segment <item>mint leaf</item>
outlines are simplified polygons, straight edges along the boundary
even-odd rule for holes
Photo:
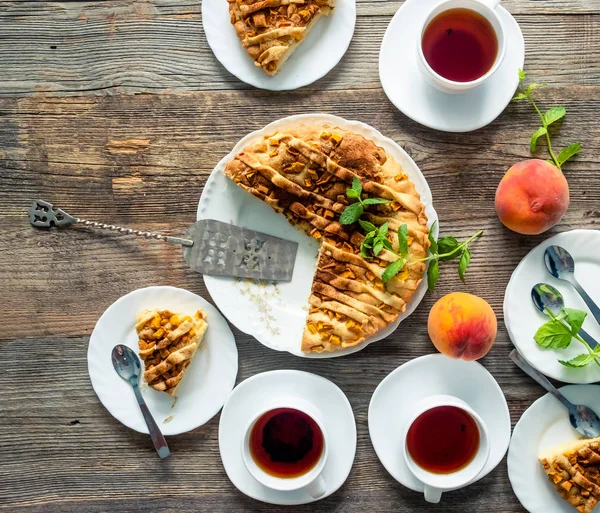
[[[340,223],[343,225],[347,225],[352,224],[358,220],[363,213],[364,209],[363,205],[359,201],[348,206],[340,216]]]
[[[539,328],[534,336],[534,339],[539,346],[549,349],[565,348],[568,347],[572,339],[572,334],[568,327],[559,320],[552,320],[547,322]]]
[[[588,353],[584,353],[577,356],[568,361],[558,360],[558,362],[564,366],[572,368],[578,368],[583,367],[589,364],[593,360],[594,356]]]
[[[377,231],[377,227],[373,224],[367,221],[366,221],[359,219],[359,224],[370,236],[372,232],[374,236],[375,235],[374,231],[375,233]]]
[[[362,255],[365,259],[369,259],[372,258],[368,251],[368,250],[370,247],[371,246],[367,246],[363,241],[363,244],[361,244],[360,249]]]
[[[389,240],[386,238],[382,238],[381,242],[382,242],[384,247],[388,250],[393,252],[393,247]]]
[[[565,107],[558,106],[560,107],[553,107],[546,111],[543,115],[543,122],[545,126],[548,126],[563,118],[566,114],[566,110]]]
[[[524,80],[526,76],[524,71],[520,68],[519,67],[518,72],[519,80],[522,81]]]
[[[511,99],[514,101],[522,100],[527,98],[527,95],[524,93],[518,93]]]
[[[567,308],[563,308],[564,316],[564,320],[568,323],[571,328],[571,332],[574,336],[579,332],[587,315],[587,313],[583,311],[574,309]]]
[[[533,83],[529,85],[527,89],[526,94],[529,97],[535,88],[546,87],[546,84],[539,84]]]
[[[355,176],[353,179],[351,187],[352,190],[355,191],[358,195],[359,197],[362,193],[362,186],[358,178]]]
[[[391,200],[387,200],[378,198],[368,198],[362,201],[363,205],[368,205],[387,204],[392,202]]]
[[[539,138],[547,133],[547,131],[546,127],[542,126],[537,130],[533,133],[530,143],[530,150],[533,154],[536,150],[537,145],[537,141]]]
[[[380,253],[383,248],[383,243],[380,241],[379,241],[375,243],[373,247],[373,254],[376,256]]]
[[[438,253],[441,255],[452,252],[458,248],[459,244],[458,240],[454,237],[447,236],[449,237],[444,237],[439,239],[437,243],[438,243]],[[449,257],[442,257],[441,259],[444,261],[453,259],[458,257],[460,255],[456,254]]]
[[[458,273],[461,281],[465,282],[465,273],[467,269],[471,259],[471,254],[469,248],[465,247],[461,255],[458,268]]]
[[[437,254],[438,252],[438,244],[434,237],[433,233],[435,232],[435,228],[437,225],[437,221],[434,221],[429,229],[428,236],[428,238],[430,243],[430,247],[429,249],[431,254]]]
[[[389,226],[388,222],[386,222],[380,226],[377,230],[377,236],[380,237],[386,237],[386,236],[388,232],[388,226]]]
[[[347,197],[348,197],[352,199],[358,199],[360,198],[360,194],[356,191],[352,189],[347,189],[346,192]]]
[[[429,262],[429,267],[427,272],[428,284],[428,290],[432,291],[435,289],[439,276],[439,265],[438,260],[433,260]]]
[[[406,257],[408,254],[408,228],[407,224],[402,224],[398,230],[399,250],[402,257]]]
[[[405,260],[403,258],[399,258],[389,265],[387,267],[383,273],[381,278],[384,283],[386,283],[400,272],[403,268],[405,264]]]
[[[581,148],[581,143],[578,142],[570,145],[561,151],[557,158],[560,165],[561,165],[575,155],[580,152]]]

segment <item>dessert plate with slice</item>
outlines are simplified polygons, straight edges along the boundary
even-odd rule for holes
[[[163,286],[139,289],[120,298],[103,313],[92,332],[88,349],[88,369],[93,388],[101,402],[114,417],[128,427],[142,433],[149,433],[130,386],[114,372],[111,361],[111,350],[117,344],[124,344],[136,352],[144,362],[144,379],[140,386],[144,399],[164,435],[173,435],[189,431],[203,425],[219,411],[233,388],[237,372],[237,349],[233,335],[226,322],[216,308],[199,296],[183,289]]]
[[[273,90],[291,90],[310,84],[326,75],[343,57],[353,36],[356,17],[355,0],[307,0],[300,3],[228,0],[203,0],[202,5],[203,25],[207,40],[216,57],[228,71],[242,81],[259,88]]]
[[[223,409],[219,424],[219,449],[225,470],[232,483],[243,493],[257,500],[268,503],[282,505],[296,505],[309,503],[325,498],[339,489],[346,480],[352,467],[356,451],[357,439],[356,425],[351,405],[342,390],[329,380],[311,373],[293,370],[277,370],[254,375],[241,383],[233,390]],[[326,484],[326,492],[318,499],[313,498],[306,487],[291,491],[284,491],[271,489],[258,482],[247,469],[243,461],[241,449],[248,423],[263,409],[291,398],[310,404],[312,409],[327,413],[321,416],[324,427],[328,434],[327,460],[321,474]]]
[[[406,464],[403,455],[404,440],[402,435],[410,416],[412,407],[426,397],[441,394],[453,396],[467,403],[479,416],[487,428],[491,450],[487,463],[481,472],[471,483],[475,482],[487,475],[498,465],[504,456],[509,444],[511,427],[510,416],[506,400],[500,387],[492,375],[478,362],[452,359],[440,354],[433,354],[420,357],[403,364],[383,379],[373,394],[369,406],[368,417],[369,433],[376,453],[386,470],[401,484],[414,491],[424,492],[424,485],[414,475]]]
[[[369,343],[387,336],[416,308],[426,291],[426,266],[417,260],[427,256],[429,226],[437,219],[428,185],[415,163],[397,144],[365,124],[324,114],[309,114],[285,118],[243,138],[217,166],[208,179],[199,203],[198,219],[211,218],[230,222],[299,243],[292,282],[271,283],[204,275],[206,286],[219,308],[237,328],[255,337],[266,346],[301,356],[322,357],[339,356],[359,350]],[[355,178],[361,183],[363,198],[384,199],[386,203],[367,206],[361,219],[379,226],[388,223],[391,246],[398,245],[397,230],[405,224],[408,230],[408,264],[392,279],[383,284],[383,270],[398,257],[384,249],[374,258],[365,259],[361,254],[360,245],[365,233],[358,224],[341,225],[339,216],[352,201],[345,194]]]
[[[595,321],[584,301],[570,285],[554,277],[548,272],[544,263],[544,252],[547,247],[553,245],[561,246],[568,250],[576,261],[576,275],[593,299],[600,302],[600,230],[574,230],[559,234],[546,240],[527,254],[514,270],[506,290],[503,307],[505,322],[511,340],[522,356],[534,367],[547,376],[568,383],[591,383],[600,381],[600,367],[592,364],[582,368],[569,368],[560,364],[557,360],[569,360],[582,352],[579,342],[573,341],[568,348],[559,350],[545,349],[538,346],[533,337],[538,329],[549,319],[537,310],[531,299],[531,288],[538,283],[548,283],[560,291],[563,296],[565,307],[586,311],[588,315],[582,327],[596,340],[600,340],[600,327]]]
[[[387,28],[381,47],[379,59],[379,73],[383,89],[391,102],[404,114],[419,123],[430,128],[450,132],[466,132],[478,129],[487,125],[496,119],[504,110],[511,100],[518,84],[518,69],[523,67],[525,52],[523,35],[517,22],[503,6],[497,6],[496,10],[503,24],[507,43],[505,58],[499,68],[486,82],[472,90],[463,94],[448,94],[440,91],[429,84],[420,70],[418,62],[418,46],[421,35],[420,30],[429,13],[440,0],[407,0],[398,10]]]
[[[570,424],[567,411],[552,395],[548,393],[533,403],[523,414],[514,429],[507,460],[509,478],[514,492],[521,503],[530,513],[571,513],[575,512],[590,513],[600,498],[600,439],[584,439]],[[568,400],[575,404],[584,404],[600,414],[600,386],[592,385],[568,385],[559,389]]]

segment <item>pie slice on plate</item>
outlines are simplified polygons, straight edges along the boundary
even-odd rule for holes
[[[600,499],[600,438],[577,440],[560,445],[541,454],[539,458],[550,481],[565,500],[581,513],[589,513],[593,510]]]
[[[208,326],[204,318],[204,314],[199,309],[193,317],[180,313],[176,313],[166,310],[145,310],[137,314],[136,323],[136,329],[139,339],[139,355],[145,365],[144,379],[150,387],[173,396],[202,340]]]
[[[285,62],[305,38],[321,16],[329,15],[334,6],[334,0],[227,0],[229,3],[230,19],[243,46],[254,60],[256,65],[262,68],[267,75],[274,76],[281,70]]]
[[[359,344],[397,319],[419,286],[426,267],[419,259],[426,257],[429,245],[425,208],[413,184],[396,161],[383,149],[361,135],[335,127],[321,126],[299,126],[269,135],[247,147],[226,165],[225,174],[241,187],[269,205],[277,212],[285,215],[291,224],[321,242],[316,272],[314,276],[301,348],[305,352],[333,351]],[[399,258],[384,247],[375,257],[360,252],[366,231],[357,223],[341,225],[340,216],[348,206],[357,201],[348,198],[346,192],[356,178],[361,182],[363,202],[368,198],[385,199],[387,203],[369,204],[360,219],[379,227],[387,223],[389,244],[398,252],[398,229],[405,224],[408,229],[408,262],[395,277],[384,283],[382,277],[387,266]]]

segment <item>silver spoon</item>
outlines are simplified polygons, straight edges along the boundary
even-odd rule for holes
[[[545,376],[535,369],[514,349],[509,355],[510,359],[527,374],[557,399],[567,408],[571,425],[580,433],[587,438],[594,438],[600,436],[600,419],[596,413],[588,407],[583,405],[576,405],[567,400],[550,382]]]
[[[130,383],[132,387],[146,423],[154,446],[160,458],[163,459],[171,454],[165,439],[150,412],[145,402],[139,389],[139,377],[141,370],[140,360],[136,354],[128,347],[124,345],[118,345],[113,348],[111,356],[113,365],[119,376]]]
[[[545,249],[544,256],[545,264],[549,272],[555,277],[568,282],[572,285],[582,298],[588,307],[598,323],[600,323],[600,309],[585,291],[576,279],[574,273],[575,262],[573,258],[567,250],[559,246],[553,245]]]
[[[545,283],[538,283],[532,288],[531,293],[532,300],[537,309],[541,312],[547,315],[547,311],[549,311],[555,316],[559,316],[564,307],[564,300],[560,292],[554,287]],[[589,345],[592,349],[597,346],[598,342],[582,328],[578,333]]]

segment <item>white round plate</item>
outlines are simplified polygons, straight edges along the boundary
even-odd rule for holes
[[[112,365],[111,352],[115,345],[123,343],[138,353],[138,339],[135,327],[136,314],[145,309],[166,309],[193,314],[200,308],[204,311],[209,325],[203,340],[177,390],[177,400],[165,393],[157,391],[147,386],[140,377],[140,389],[151,413],[164,435],[174,435],[189,431],[204,424],[219,412],[234,386],[238,367],[237,349],[233,335],[226,321],[212,305],[197,295],[185,290],[167,286],[156,286],[136,290],[120,298],[105,311],[98,321],[91,335],[88,350],[88,370],[93,388],[103,405],[115,418],[128,427],[143,434],[149,432],[130,385],[117,374]]]
[[[600,329],[584,302],[571,285],[552,276],[546,269],[543,256],[545,248],[551,245],[558,245],[568,249],[575,261],[575,275],[591,297],[600,305],[600,231],[592,230],[575,230],[559,234],[545,241],[528,253],[515,269],[507,287],[504,300],[504,321],[511,340],[522,356],[539,371],[552,378],[568,383],[589,383],[600,381],[600,367],[593,364],[577,369],[568,368],[558,363],[559,359],[568,360],[585,351],[582,345],[574,339],[568,349],[554,350],[540,348],[533,339],[537,329],[549,319],[536,309],[531,299],[531,288],[538,283],[545,282],[557,288],[563,295],[566,307],[587,311],[588,315],[584,323],[584,328],[591,336],[600,342]]]
[[[362,135],[385,149],[396,160],[414,183],[425,207],[429,226],[438,218],[433,206],[431,192],[423,175],[409,155],[397,144],[366,124],[356,121],[348,121],[335,116],[323,114],[306,114],[284,118],[244,137],[215,168],[208,179],[201,196],[197,215],[198,219],[214,219],[238,225],[299,243],[292,282],[270,283],[224,277],[203,275],[208,291],[222,313],[240,330],[253,336],[266,346],[276,350],[287,351],[298,356],[320,358],[343,356],[360,350],[370,343],[387,337],[397,328],[401,321],[410,315],[419,304],[427,290],[426,274],[404,313],[399,315],[398,320],[364,343],[357,346],[331,353],[302,353],[300,346],[306,318],[313,276],[316,270],[318,246],[316,241],[290,225],[285,217],[273,211],[269,206],[242,189],[224,175],[225,166],[247,146],[267,135],[290,126],[320,124],[349,130]]]
[[[524,66],[524,40],[519,26],[516,21],[504,7],[498,6],[497,11],[503,23],[507,39],[507,48],[504,60],[496,72],[480,86],[464,94],[452,95],[441,92],[428,83],[423,76],[418,66],[418,47],[421,27],[430,10],[442,0],[407,0],[399,9],[388,26],[382,43],[379,60],[379,70],[382,86],[390,101],[404,114],[422,125],[438,130],[450,132],[467,132],[486,126],[499,116],[511,100],[518,85],[518,69]]]
[[[290,57],[280,72],[275,76],[267,76],[262,69],[254,64],[254,61],[243,47],[230,20],[228,2],[224,0],[203,0],[202,5],[203,27],[209,44],[216,57],[226,69],[240,80],[257,88],[279,91],[296,89],[312,83],[324,76],[337,65],[345,53],[353,36],[356,18],[355,0],[337,0],[332,14],[320,18],[307,37]]]
[[[511,426],[509,410],[503,392],[491,374],[480,363],[448,358],[440,354],[433,354],[417,358],[402,365],[392,372],[379,384],[370,401],[368,416],[369,433],[376,453],[386,470],[401,484],[415,491],[424,492],[423,484],[410,472],[404,460],[402,432],[410,414],[411,406],[426,397],[437,394],[449,394],[463,400],[481,417],[489,432],[491,451],[486,465],[482,471],[471,483],[478,481],[492,471],[500,463],[509,445]]]
[[[338,490],[347,479],[354,461],[357,441],[356,424],[350,403],[340,388],[327,379],[307,372],[292,370],[278,370],[259,374],[245,380],[236,387],[224,406],[219,423],[219,448],[225,470],[232,483],[243,493],[255,499],[268,503],[282,505],[296,505],[309,503],[326,497]],[[296,397],[308,402],[323,413],[322,417],[325,429],[329,435],[328,459],[323,470],[322,475],[327,485],[327,492],[318,499],[314,499],[305,488],[287,492],[270,489],[255,480],[245,467],[240,450],[247,425],[258,412],[279,400],[291,396]]]
[[[582,438],[570,425],[568,412],[562,404],[548,393],[533,403],[523,414],[514,429],[507,460],[509,478],[514,492],[521,503],[530,513],[571,513],[576,510],[562,498],[549,481],[538,459],[540,453],[563,443]],[[576,404],[585,404],[600,414],[600,386],[590,385],[568,385],[559,389],[567,399]]]

